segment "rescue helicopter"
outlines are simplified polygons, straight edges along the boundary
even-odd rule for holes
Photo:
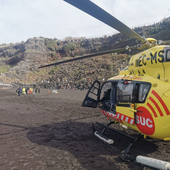
[[[132,56],[127,67],[120,71],[118,75],[108,79],[105,83],[101,83],[97,80],[93,83],[86,96],[81,106],[95,108],[99,107],[100,111],[111,121],[106,125],[97,122],[95,123],[103,127],[102,133],[97,132],[93,124],[94,130],[94,135],[99,139],[111,147],[119,152],[123,160],[135,160],[127,154],[136,141],[142,137],[148,137],[166,141],[170,141],[170,83],[170,46],[166,45],[156,44],[157,40],[153,38],[149,38],[145,39],[117,19],[89,0],[63,0],[72,5],[108,25],[129,37],[134,38],[141,42],[141,46],[147,44],[152,47]],[[114,141],[105,136],[105,130],[110,130],[125,136],[131,139],[131,142],[125,150],[121,151],[114,147]],[[136,162],[137,162],[156,169],[170,169],[170,163],[167,162],[141,156],[136,156]],[[120,52],[127,48],[120,48],[88,55],[41,66],[39,68],[47,67],[73,61],[105,54]],[[132,129],[139,133],[139,137],[134,137],[111,127],[109,127],[117,122],[123,127]],[[135,47],[128,47],[128,49],[132,49]]]

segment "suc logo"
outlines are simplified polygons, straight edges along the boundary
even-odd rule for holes
[[[155,131],[155,126],[154,121],[149,111],[145,108],[141,106],[137,108],[138,112],[136,114],[136,124],[139,130],[145,134],[148,135],[153,135]]]

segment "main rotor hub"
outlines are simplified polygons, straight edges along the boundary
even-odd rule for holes
[[[146,38],[146,41],[150,43],[151,44],[156,44],[157,40],[153,38]]]

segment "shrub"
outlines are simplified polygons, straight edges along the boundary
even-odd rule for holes
[[[45,43],[48,49],[52,50],[50,51],[55,51],[55,46],[57,46],[57,42],[55,40],[49,39],[46,38],[45,41]]]
[[[107,67],[108,70],[111,70],[112,69],[112,65],[110,64],[108,64]]]
[[[64,46],[63,48],[65,52],[72,50],[70,51],[72,51],[76,48],[76,44],[72,43],[69,43],[65,45]]]

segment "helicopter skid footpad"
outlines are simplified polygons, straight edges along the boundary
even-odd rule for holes
[[[96,131],[94,133],[95,137],[96,137],[103,142],[109,146],[113,149],[120,153],[121,155],[121,151],[114,147],[113,145],[114,141],[113,140],[108,138],[102,134]]]
[[[94,133],[95,136],[104,142],[111,145],[112,144],[115,142],[111,139],[110,139],[96,131]]]

